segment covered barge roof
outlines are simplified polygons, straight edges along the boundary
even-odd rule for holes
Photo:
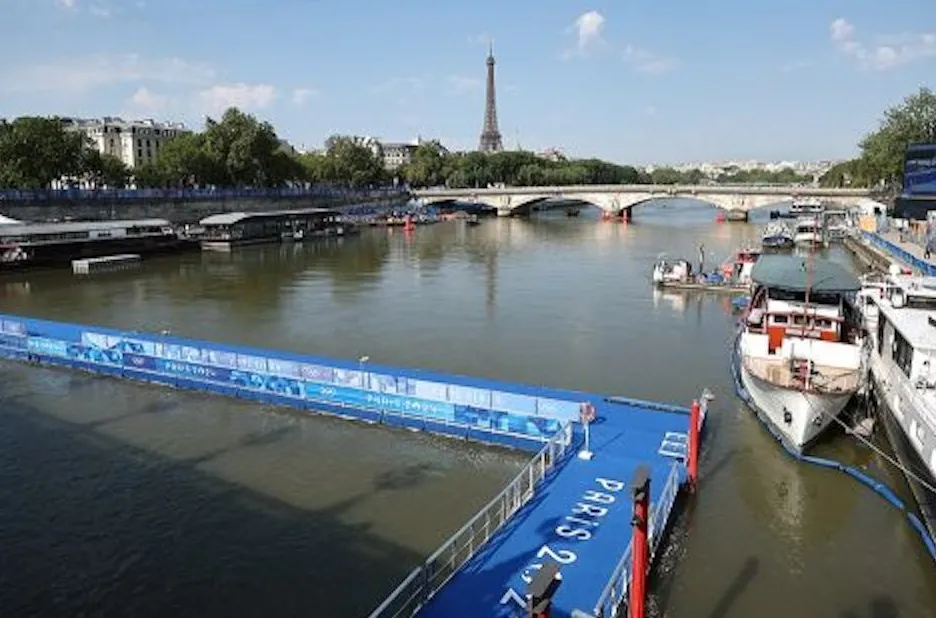
[[[790,255],[762,255],[753,268],[751,277],[754,282],[764,287],[782,289],[798,292],[804,292],[808,289],[812,292],[856,292],[861,289],[861,282],[842,265],[825,259],[813,258],[811,266],[808,258]]]
[[[340,214],[335,210],[324,208],[307,208],[305,209],[298,209],[258,212],[235,212],[221,213],[209,216],[202,219],[199,224],[203,226],[218,225],[233,225],[254,218],[285,218],[315,215],[324,216],[335,215]]]

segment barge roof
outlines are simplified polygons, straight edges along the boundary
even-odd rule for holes
[[[7,224],[0,226],[0,236],[19,236],[37,234],[55,234],[101,230],[123,229],[133,227],[164,227],[171,226],[170,221],[163,219],[140,219],[134,220],[86,221],[61,222],[53,223],[25,223]]]
[[[211,225],[233,225],[247,220],[253,218],[276,218],[293,216],[312,215],[335,215],[340,214],[336,210],[324,208],[307,208],[305,209],[295,209],[274,211],[256,212],[234,212],[222,213],[211,215],[200,220],[199,224],[204,226]]]
[[[754,282],[765,287],[805,292],[808,288],[811,292],[856,292],[861,289],[860,281],[841,265],[827,260],[814,258],[811,267],[812,273],[808,267],[807,258],[787,255],[762,255],[753,268],[751,277]]]

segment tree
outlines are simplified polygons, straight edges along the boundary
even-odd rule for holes
[[[82,155],[81,172],[83,179],[88,181],[93,187],[104,187],[114,189],[121,189],[126,187],[132,174],[125,164],[118,158],[109,154],[102,154],[88,144]]]
[[[325,156],[329,161],[326,168],[331,175],[330,182],[357,188],[386,182],[387,175],[383,165],[382,157],[368,146],[351,137],[335,135],[326,140],[327,150]]]
[[[936,94],[928,88],[921,88],[919,91],[905,98],[901,103],[886,110],[877,130],[867,135],[860,143],[862,161],[872,182],[896,185],[900,183],[903,171],[903,161],[907,145],[914,142],[936,142]]]
[[[66,130],[59,118],[21,117],[9,123],[0,123],[0,186],[24,189],[46,189],[54,180],[77,177],[81,172],[81,159],[85,143],[84,133]]]

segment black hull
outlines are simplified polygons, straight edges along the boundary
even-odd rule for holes
[[[187,249],[194,249],[198,247],[198,242],[171,237],[158,237],[156,238],[121,238],[92,241],[59,243],[43,245],[25,246],[21,247],[28,257],[25,259],[9,261],[0,261],[0,273],[21,271],[30,269],[69,266],[72,260],[101,257],[111,255],[128,253],[143,255],[149,255],[180,252]]]

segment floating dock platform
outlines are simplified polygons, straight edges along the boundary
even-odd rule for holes
[[[93,258],[77,259],[72,261],[73,274],[93,274],[101,272],[110,272],[120,270],[125,270],[138,267],[141,261],[141,256],[138,254],[120,254]]]
[[[185,339],[163,334],[129,332],[0,314],[0,357],[40,364],[48,364],[236,397],[522,449],[535,454],[523,471],[494,499],[420,566],[371,614],[371,618],[408,617],[524,617],[528,593],[554,608],[554,615],[609,618],[620,614],[631,599],[641,603],[647,570],[664,535],[680,491],[697,478],[699,447],[708,395],[688,408],[576,391],[541,388],[489,380],[339,360]]]
[[[746,294],[750,293],[750,287],[745,285],[715,284],[692,282],[677,282],[662,282],[657,284],[662,290],[685,291],[695,291],[734,294]]]

